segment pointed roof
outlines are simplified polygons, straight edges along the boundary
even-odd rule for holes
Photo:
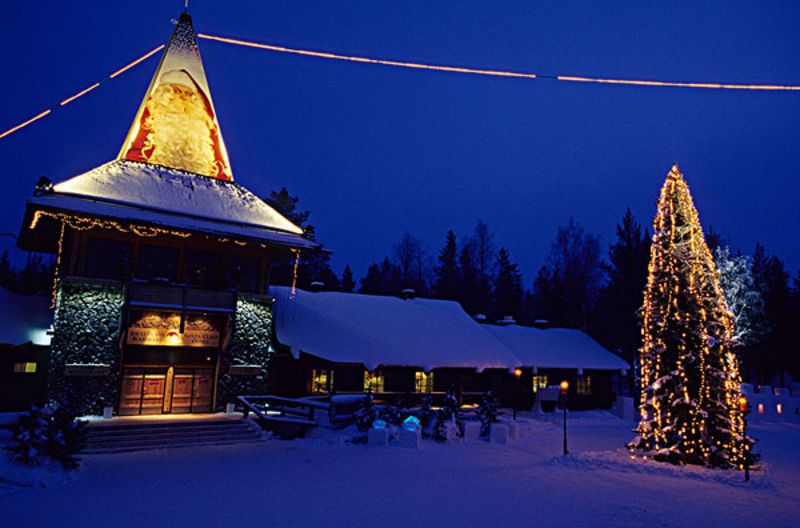
[[[42,234],[34,234],[35,226],[30,228],[31,219],[37,210],[119,220],[125,223],[163,226],[239,240],[248,240],[295,248],[319,248],[318,244],[304,237],[303,230],[244,187],[233,182],[228,156],[220,133],[190,16],[184,12],[180,17],[117,159],[61,182],[28,200],[26,220],[20,235],[20,245],[39,251],[53,251],[52,229],[44,228]]]
[[[229,181],[233,179],[230,163],[214,108],[191,17],[185,12],[181,14],[117,159],[150,163]]]

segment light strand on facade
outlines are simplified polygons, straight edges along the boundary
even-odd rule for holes
[[[147,59],[162,49],[166,46],[162,44],[157,47],[110,74],[108,77],[97,82],[67,98],[62,100],[58,105],[43,111],[35,116],[12,127],[0,133],[0,139],[10,135],[44,117],[50,114],[53,110],[64,106],[89,93],[97,88],[107,81],[114,78],[119,75]]]
[[[293,48],[207,34],[199,33],[198,38],[230,44],[276,52],[326,59],[405,68],[501,77],[554,80],[565,82],[611,84],[630,86],[725,90],[774,91],[800,91],[800,85],[757,84],[749,83],[688,82],[670,81],[563,75],[553,75],[491,69],[483,69],[391,60],[352,55]]]
[[[297,288],[298,270],[299,266],[300,255],[300,251],[294,248],[291,248],[291,252],[295,253],[295,260],[294,258],[292,281],[290,298],[292,299],[296,298]]]

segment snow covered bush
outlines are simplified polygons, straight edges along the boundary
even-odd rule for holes
[[[67,396],[61,401],[51,403],[42,408],[33,407],[19,419],[18,423],[13,427],[11,445],[7,448],[12,454],[12,459],[25,465],[36,466],[50,460],[58,462],[66,469],[74,469],[78,466],[77,455],[83,447],[83,428],[85,423],[76,419],[78,414],[73,398]]]
[[[459,413],[459,403],[454,391],[450,389],[445,396],[442,407],[436,414],[436,421],[434,431],[434,437],[437,441],[444,442],[452,441],[463,435],[463,423],[460,418]]]
[[[377,409],[375,407],[373,403],[373,396],[369,391],[364,399],[362,406],[354,413],[355,421],[359,430],[366,431],[370,429],[373,423],[378,417]]]
[[[397,405],[387,404],[380,407],[379,413],[378,413],[381,419],[382,419],[391,425],[400,426],[404,418],[410,414],[408,412],[404,412],[402,408]]]
[[[481,422],[481,435],[486,437],[489,433],[491,424],[498,422],[498,418],[502,413],[499,407],[499,402],[490,389],[482,399],[480,404],[477,409],[476,413]]]

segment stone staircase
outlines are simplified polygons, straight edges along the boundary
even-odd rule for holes
[[[262,429],[251,420],[240,418],[228,418],[212,419],[193,419],[158,421],[130,420],[120,419],[112,423],[91,424],[86,429],[86,445],[81,454],[107,454],[158,449],[262,442]]]

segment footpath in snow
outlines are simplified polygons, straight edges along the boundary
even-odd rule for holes
[[[420,450],[393,447],[377,448],[351,442],[354,430],[331,433],[320,431],[310,438],[291,441],[273,440],[258,444],[162,450],[105,456],[86,456],[79,471],[68,475],[54,468],[30,470],[11,466],[5,457],[0,465],[0,506],[3,510],[3,525],[18,528],[39,526],[128,527],[190,526],[351,527],[435,526],[440,527],[520,526],[687,527],[795,527],[800,516],[800,425],[761,423],[751,428],[766,463],[746,485],[740,473],[673,466],[632,459],[622,447],[631,437],[633,425],[604,412],[572,413],[569,427],[570,455],[562,458],[560,418],[522,420],[522,438],[504,446],[485,442],[442,444],[426,441]]]

